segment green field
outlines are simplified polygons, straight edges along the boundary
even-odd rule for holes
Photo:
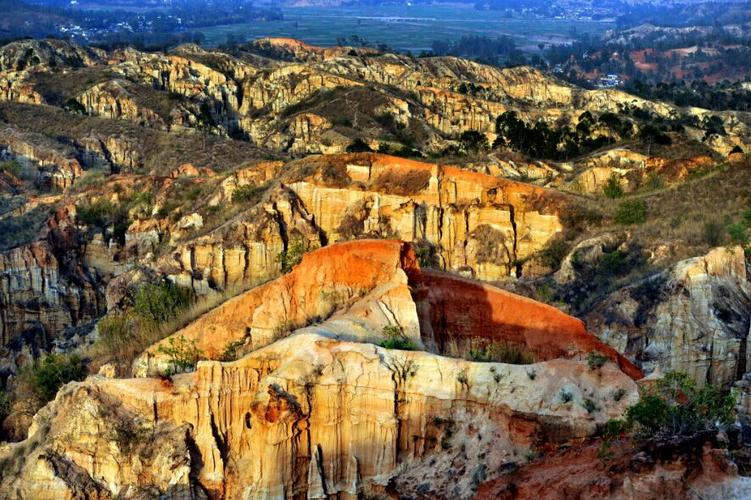
[[[470,7],[426,6],[414,7],[398,6],[362,7],[341,8],[297,8],[283,9],[284,21],[258,22],[206,28],[201,30],[206,36],[206,45],[215,46],[226,41],[228,34],[247,40],[269,36],[291,37],[316,45],[330,46],[335,45],[338,37],[348,37],[355,35],[366,39],[373,44],[384,43],[396,50],[418,52],[429,49],[433,40],[439,39],[448,40],[457,39],[464,35],[512,36],[520,48],[534,51],[539,43],[564,43],[570,41],[574,33],[599,34],[613,26],[611,22],[591,21],[580,21],[565,19],[513,18],[504,17],[502,12],[476,10]]]

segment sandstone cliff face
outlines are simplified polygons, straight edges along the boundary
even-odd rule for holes
[[[228,498],[291,498],[302,494],[316,499],[332,495],[374,494],[383,490],[390,481],[404,493],[427,488],[433,495],[467,497],[471,494],[473,471],[484,470],[491,479],[504,464],[524,461],[523,454],[537,443],[574,439],[592,434],[596,424],[618,415],[636,396],[636,385],[610,364],[596,375],[581,362],[552,361],[528,367],[455,361],[427,354],[384,350],[372,345],[338,341],[326,333],[299,333],[234,363],[203,362],[194,374],[176,377],[173,385],[153,380],[108,381],[95,379],[69,386],[40,414],[28,440],[0,452],[4,459],[23,446],[15,474],[5,478],[0,489],[6,494],[28,498],[71,498],[83,485],[129,497],[141,487],[158,494],[195,488]],[[557,396],[563,388],[602,403],[602,409],[592,416],[578,404],[562,403]],[[142,428],[139,434],[125,442],[116,432],[128,432],[120,419]],[[611,392],[620,388],[628,393],[618,404],[613,401]],[[463,442],[467,458],[453,457]],[[530,381],[529,369],[535,370],[535,379]]]
[[[76,232],[68,212],[60,210],[48,223],[40,240],[0,253],[0,343],[2,347],[4,369],[12,369],[26,360],[35,358],[41,353],[66,347],[65,329],[83,324],[97,317],[104,312],[103,296],[96,280],[80,268],[74,254],[78,252]]]
[[[751,306],[751,285],[743,250],[739,247],[714,249],[705,256],[683,261],[666,271],[637,284],[618,291],[607,298],[585,317],[588,328],[606,342],[631,359],[646,372],[676,370],[687,372],[696,381],[728,386],[749,370],[747,347]]]
[[[333,168],[344,168],[343,181],[351,184],[345,187],[330,187],[309,178],[289,185],[331,241],[347,239],[360,234],[374,234],[391,235],[407,241],[427,241],[435,246],[443,268],[456,270],[467,270],[481,279],[491,280],[518,273],[515,263],[537,251],[562,228],[557,215],[558,209],[564,204],[563,198],[541,189],[451,167],[443,167],[381,155],[350,155],[329,160]],[[355,183],[366,187],[357,189]]]
[[[97,377],[68,386],[38,415],[26,441],[0,449],[0,458],[11,464],[0,485],[3,494],[31,498],[71,498],[82,489],[123,496],[194,491],[229,498],[281,498],[374,495],[394,488],[402,494],[470,498],[481,479],[495,479],[508,464],[524,462],[527,451],[544,443],[562,443],[592,435],[598,426],[622,413],[638,396],[635,382],[618,368],[618,363],[638,378],[638,370],[583,330],[580,323],[544,305],[525,305],[544,309],[556,329],[543,336],[551,348],[537,349],[538,362],[527,366],[498,363],[474,363],[427,353],[384,349],[370,343],[382,337],[382,325],[396,325],[419,346],[426,337],[420,317],[431,318],[412,299],[410,290],[424,279],[427,287],[450,295],[452,278],[423,275],[408,244],[392,241],[363,241],[335,245],[308,255],[292,273],[233,299],[177,334],[194,339],[211,356],[224,344],[246,336],[249,353],[235,362],[201,361],[194,373],[174,376],[171,382],[154,379],[112,380]],[[527,299],[489,293],[496,309],[490,316],[500,327],[488,336],[511,340],[509,332],[533,329],[535,323],[522,324],[509,313]],[[615,360],[594,371],[580,358],[595,348]],[[323,315],[314,325],[289,324],[312,314]],[[159,354],[154,347],[146,357],[153,367]],[[591,413],[583,407],[586,398],[598,405]],[[523,341],[535,348],[534,329]],[[273,325],[282,321],[288,324],[274,335]],[[567,402],[560,398],[562,390],[572,395]]]

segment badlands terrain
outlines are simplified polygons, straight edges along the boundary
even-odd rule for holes
[[[751,222],[751,114],[678,107],[612,90],[584,90],[527,67],[500,69],[452,57],[415,58],[363,48],[318,48],[290,39],[262,39],[225,53],[185,44],[167,53],[93,49],[57,40],[23,40],[0,47],[0,486],[3,498],[616,498],[730,498],[748,493],[747,421],[751,412],[749,229]],[[703,418],[665,437],[663,421],[644,410],[655,398]]]

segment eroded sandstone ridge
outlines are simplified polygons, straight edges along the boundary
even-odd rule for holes
[[[227,343],[245,338],[246,355],[234,362],[201,361],[195,372],[162,379],[113,380],[97,376],[67,386],[37,416],[26,441],[1,448],[0,457],[7,471],[0,487],[2,494],[27,498],[71,498],[77,495],[105,497],[161,493],[234,498],[255,498],[351,496],[387,493],[469,498],[482,481],[496,477],[508,465],[526,461],[525,454],[543,444],[561,443],[592,435],[600,424],[621,414],[637,397],[638,369],[585,331],[582,323],[550,307],[486,286],[434,272],[423,272],[410,245],[396,241],[361,241],[336,245],[309,254],[290,274],[243,294],[205,315],[176,335],[194,339],[210,359]],[[440,356],[440,338],[453,332],[458,337],[474,336],[477,341],[509,342],[532,353],[535,363],[527,365],[472,362]],[[377,347],[385,325],[397,326],[421,350],[405,351]],[[459,291],[487,301],[470,311],[447,310],[446,297]],[[155,370],[166,362],[155,347],[137,363],[138,370]],[[584,358],[596,350],[611,359],[600,368],[590,368]],[[487,328],[471,331],[481,321]],[[446,313],[457,322],[445,322]]]
[[[125,120],[164,130],[209,130],[221,134],[243,137],[262,147],[296,153],[341,153],[358,137],[374,149],[412,147],[434,153],[442,151],[467,130],[483,134],[492,142],[496,137],[496,118],[507,111],[523,111],[525,121],[579,124],[587,114],[627,114],[635,112],[686,125],[685,136],[693,140],[705,140],[709,149],[725,156],[737,145],[745,149],[748,143],[748,118],[743,112],[716,112],[725,132],[705,137],[704,119],[716,113],[696,108],[686,109],[664,103],[651,102],[616,90],[584,90],[530,68],[497,68],[454,57],[414,58],[367,49],[343,47],[324,49],[288,39],[261,39],[239,49],[232,55],[185,44],[168,53],[147,53],[128,48],[108,52],[85,48],[63,41],[18,41],[3,47],[0,56],[0,100],[11,102],[63,106],[92,115]],[[600,125],[604,137],[620,140],[624,132]],[[63,66],[70,72],[50,76]]]

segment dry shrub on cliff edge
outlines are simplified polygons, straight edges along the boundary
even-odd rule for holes
[[[128,308],[123,312],[108,315],[101,319],[97,326],[99,334],[97,341],[85,354],[90,360],[90,370],[93,372],[106,363],[114,364],[119,376],[127,376],[136,357],[152,345],[177,331],[208,311],[235,296],[261,284],[264,280],[239,285],[204,297],[185,299],[191,295],[184,289],[173,292],[166,292],[167,298],[157,300],[156,297],[165,294],[148,292],[138,301],[139,307]],[[158,322],[155,317],[161,318]]]
[[[403,196],[407,196],[416,194],[426,189],[429,185],[431,174],[430,170],[410,170],[406,172],[388,171],[378,176],[372,184],[371,189],[380,192]]]

